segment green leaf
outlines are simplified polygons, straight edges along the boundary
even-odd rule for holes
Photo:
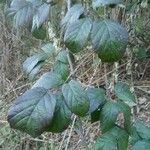
[[[90,111],[90,113],[94,111],[104,104],[105,102],[105,98],[106,94],[105,96],[105,90],[100,88],[88,88],[87,93],[90,103],[89,113]]]
[[[137,131],[136,130],[135,126],[132,126],[131,129],[130,141],[129,141],[131,145],[135,144],[137,141],[141,140],[141,137],[139,136]]]
[[[46,53],[40,53],[38,54],[37,54],[26,59],[26,60],[23,64],[23,69],[26,73],[27,74],[31,73],[31,72],[35,67],[41,63],[42,63],[46,60],[48,56],[47,57]]]
[[[5,4],[6,2],[6,0],[0,0],[0,4]]]
[[[33,80],[35,77],[37,73],[38,75],[38,73],[42,67],[45,63],[43,62],[39,62],[32,70],[29,74],[29,80]]]
[[[118,98],[122,100],[130,106],[133,107],[131,106],[135,106],[135,100],[136,102],[134,94],[131,93],[129,85],[127,85],[127,84],[122,82],[118,82],[117,84],[116,82],[115,89],[115,94],[116,94]]]
[[[136,127],[136,131],[137,131],[139,136],[144,139],[149,140],[150,140],[150,127],[145,126],[144,123],[143,123],[140,121],[136,121],[134,125],[135,129]]]
[[[148,54],[148,51],[143,47],[141,48],[135,48],[134,51],[135,57],[140,60],[147,58],[150,56],[150,54]],[[142,32],[143,32],[143,31],[142,30]]]
[[[54,132],[54,133],[63,132],[66,128],[67,130],[67,128],[71,122],[71,114],[72,114],[70,110],[68,108],[65,103],[64,98],[62,94],[63,93],[57,93],[56,98],[57,101],[54,115],[52,122],[49,127],[47,131]]]
[[[106,103],[102,109],[100,116],[101,128],[103,133],[107,132],[108,131],[116,125],[116,121],[119,114],[122,113],[123,113],[124,117],[124,127],[130,134],[131,122],[131,117],[130,119],[131,114],[131,110],[129,106],[124,103],[119,101],[117,102],[110,101]]]
[[[55,108],[56,102],[55,98],[52,93],[51,93],[47,90],[43,88],[36,88],[29,90],[22,95],[23,96],[18,97],[14,104],[11,107],[8,113],[8,122],[9,122],[11,127],[15,129],[17,129],[27,133],[34,137],[36,137],[43,133],[50,124],[52,120]]]
[[[68,77],[70,73],[69,66],[68,65],[63,63],[59,61],[56,61],[53,67],[53,69],[54,73],[59,74],[64,81],[66,81],[66,80]]]
[[[98,109],[94,111],[91,113],[91,123],[93,123],[99,121],[100,117],[100,111],[101,113],[100,109]]]
[[[93,23],[93,27],[91,33],[91,39],[94,50],[98,53],[99,58],[104,62],[112,62],[117,61],[122,58],[125,52],[127,43],[128,41],[128,34],[125,28],[121,26],[118,22],[115,22],[111,20],[101,20],[103,21],[98,20]]]
[[[45,52],[45,53],[51,56],[54,54],[55,50],[55,48],[52,43],[48,43],[44,45],[40,48]]]
[[[119,109],[122,114],[123,112],[124,118],[124,127],[126,131],[130,134],[131,132],[131,108],[126,104],[124,102],[118,101],[117,105],[118,103],[118,109]]]
[[[23,69],[25,72],[25,73],[29,75],[29,79],[32,80],[34,79],[35,75],[39,72],[40,68],[44,65],[46,59],[53,55],[55,51],[55,49],[52,43],[48,43],[44,45],[41,48],[42,51],[39,53],[27,58],[26,60],[23,64]]]
[[[117,103],[115,102],[109,101],[111,102],[107,102],[102,109],[100,116],[100,122],[101,128],[103,133],[107,131],[108,131],[115,126],[116,120],[119,113],[119,111]]]
[[[42,87],[46,89],[50,89],[59,87],[60,86],[64,83],[64,81],[60,75],[53,72],[48,72],[44,74],[40,77],[39,81],[38,79],[37,82],[31,87],[33,88],[38,87]]]
[[[134,146],[133,145],[133,150],[149,150],[150,148],[150,141],[143,140],[141,141],[136,142]]]
[[[119,4],[123,3],[123,0],[93,0],[92,3],[93,7],[96,8],[100,6],[109,5],[115,4]]]
[[[33,6],[34,5],[30,2],[32,1],[20,0],[13,0],[10,5],[10,8],[8,9],[8,13],[11,17],[12,14],[14,17],[14,26],[17,28],[21,26],[28,25],[29,25],[29,24],[32,20],[35,9]]]
[[[65,28],[66,29],[68,25],[72,24],[72,23],[77,21],[79,18],[84,12],[84,8],[81,4],[77,4],[75,5],[69,9],[69,10],[65,16],[62,21],[62,25],[64,29]]]
[[[97,150],[117,150],[115,149],[123,150],[127,150],[128,144],[128,139],[129,137],[127,133],[123,130],[117,127],[114,127],[114,128],[102,135],[103,136],[98,137],[98,138],[95,144],[94,143],[94,148],[92,149]]]
[[[40,28],[35,28],[32,33],[33,36],[37,39],[44,40],[45,39],[47,35],[47,31],[45,27],[41,26]]]
[[[66,64],[69,64],[67,55],[69,55],[72,61],[74,61],[74,57],[73,54],[72,54],[65,50],[61,50],[63,51],[60,51],[56,58],[56,60]]]
[[[60,51],[56,58],[56,60],[66,64],[69,64],[67,54],[68,56],[68,52],[65,50],[61,50],[63,51]]]
[[[63,85],[62,89],[63,95],[65,99],[67,105],[70,110],[75,114],[79,116],[85,116],[89,109],[89,105],[90,105],[87,95],[85,91],[82,87],[80,83],[74,80],[72,80],[67,84]]]
[[[35,28],[39,28],[48,18],[50,9],[50,5],[49,5],[45,3],[41,5],[36,9],[35,15],[33,16],[32,29],[33,31]]]
[[[91,30],[92,24],[90,19],[86,18],[82,19],[80,19],[73,23],[69,25],[65,33],[64,38],[65,44],[70,51],[74,53],[80,52],[86,45],[88,41],[89,34]]]

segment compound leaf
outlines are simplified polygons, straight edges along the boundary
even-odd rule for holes
[[[87,95],[85,91],[80,84],[80,83],[74,80],[71,80],[70,82],[64,85],[63,85],[62,89],[63,95],[65,99],[67,105],[70,110],[75,114],[79,116],[84,116],[88,112],[90,103],[89,102]]]
[[[122,100],[130,106],[134,106],[135,104],[135,100],[136,102],[134,94],[131,93],[129,85],[127,85],[127,84],[122,82],[118,82],[117,84],[116,82],[115,88],[115,92],[118,98]]]
[[[100,20],[96,21],[93,23],[93,27],[91,33],[91,39],[94,50],[98,53],[99,58],[104,62],[112,62],[117,61],[120,59],[121,59],[125,52],[126,47],[128,40],[128,34],[125,28],[123,27],[118,23],[111,20],[107,20],[108,19],[104,20]]]
[[[104,134],[98,138],[95,144],[94,145],[94,150],[117,150],[115,149],[123,150],[127,150],[128,144],[128,140],[129,136],[128,135],[125,131],[117,127],[114,127],[114,128]]]
[[[33,86],[32,88],[38,87],[42,87],[46,89],[50,89],[59,87],[60,86],[64,83],[64,81],[61,76],[61,75],[51,72],[48,72],[44,74],[40,77],[40,79],[36,81],[36,82]]]
[[[56,98],[57,101],[55,110],[54,115],[52,122],[49,127],[47,131],[54,132],[54,133],[63,132],[66,128],[67,130],[67,128],[71,122],[71,114],[72,114],[70,110],[68,108],[65,103],[64,98],[62,94],[63,93],[57,93]]]
[[[82,19],[80,19],[73,23],[69,25],[65,33],[65,34],[64,38],[65,44],[70,51],[74,53],[76,53],[80,51],[87,44],[90,31],[91,31],[92,24],[90,19],[86,18]]]
[[[18,97],[14,104],[11,107],[8,113],[8,122],[9,122],[11,127],[15,129],[17,129],[27,133],[34,137],[36,137],[43,133],[49,125],[50,124],[53,117],[54,112],[55,108],[56,102],[55,98],[52,93],[51,93],[47,90],[43,88],[35,88],[25,92],[22,96]]]
[[[104,104],[105,102],[105,90],[100,88],[88,88],[87,93],[90,103],[89,113],[93,112],[94,111]]]

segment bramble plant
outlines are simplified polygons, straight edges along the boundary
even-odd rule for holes
[[[112,98],[106,86],[106,90],[102,88],[82,84],[74,74],[73,65],[74,67],[75,57],[76,53],[80,53],[82,50],[90,47],[103,63],[111,63],[119,61],[124,56],[128,42],[128,30],[120,23],[121,21],[117,17],[113,17],[110,11],[116,7],[122,7],[123,0],[102,0],[73,1],[72,4],[68,0],[67,10],[64,16],[62,17],[61,9],[62,5],[65,1],[28,0],[12,0],[7,12],[9,16],[13,16],[13,21],[14,25],[17,29],[26,26],[31,31],[33,36],[38,39],[43,40],[45,44],[42,45],[39,53],[27,58],[23,65],[24,72],[28,75],[30,80],[33,80],[41,68],[47,61],[53,57],[55,57],[55,62],[50,72],[44,73],[34,84],[30,89],[20,96],[16,100],[11,107],[8,113],[8,121],[11,127],[27,133],[33,137],[39,136],[44,132],[50,132],[57,133],[62,132],[68,128],[72,121],[72,115],[79,117],[91,116],[91,122],[100,121],[100,127],[102,134],[93,145],[93,149],[98,150],[112,150],[116,149],[121,150],[128,150],[129,140],[135,150],[148,150],[150,146],[150,129],[141,122],[139,121],[132,123],[131,119],[132,115],[131,110],[136,104],[136,99],[134,94],[127,83],[116,81],[113,90],[115,98]],[[121,113],[123,117],[123,123],[119,117],[118,117]],[[65,6],[64,11],[65,13],[66,8]]]

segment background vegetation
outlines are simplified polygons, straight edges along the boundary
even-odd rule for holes
[[[14,99],[23,93],[33,84],[24,74],[22,70],[22,65],[26,58],[37,52],[43,43],[32,36],[30,32],[26,29],[16,30],[12,25],[12,21],[6,14],[6,7],[2,2],[0,5],[0,61],[0,108],[0,149],[5,150],[38,150],[73,149],[87,149],[96,139],[100,132],[98,122],[90,125],[89,117],[84,118],[81,122],[83,129],[78,128],[78,123],[74,122],[67,130],[60,134],[46,133],[35,139],[25,134],[10,128],[6,120],[7,116],[7,112]],[[115,65],[104,65],[90,50],[87,54],[85,50],[75,57],[77,58],[75,69],[75,73],[79,80],[88,85],[90,83],[103,88],[106,83],[106,75],[109,81],[113,80],[112,73],[116,74],[119,81],[129,82],[135,94],[137,100],[137,104],[133,110],[134,117],[144,121],[148,126],[150,123],[150,117],[149,119],[150,111],[150,62],[150,23],[149,0],[126,0],[124,7],[118,7],[114,10],[119,14],[125,12],[122,19],[124,24],[129,32],[130,36],[126,54],[122,60],[117,65],[117,70]],[[39,76],[48,70],[54,62],[51,58],[39,73]]]

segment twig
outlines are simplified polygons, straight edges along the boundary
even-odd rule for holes
[[[68,149],[69,141],[70,143],[71,136],[75,123],[77,116],[74,116],[74,117],[70,131],[69,135],[65,149],[66,150]]]
[[[108,65],[104,64],[104,70],[105,76],[104,74],[105,80],[106,92],[107,96],[111,97],[110,96],[110,94],[108,90],[109,90],[109,85],[107,75],[107,66]]]
[[[95,76],[97,72],[99,66],[98,64],[94,70],[94,72],[91,78],[90,79],[88,86],[90,86],[92,83],[93,79]]]
[[[61,142],[58,150],[61,150],[62,148],[63,143],[67,134],[67,129],[64,134],[63,138]]]

